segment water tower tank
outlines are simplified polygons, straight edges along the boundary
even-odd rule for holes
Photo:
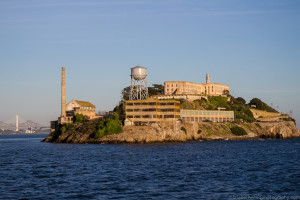
[[[140,66],[136,66],[136,67],[131,68],[131,77],[135,79],[136,80],[142,80],[146,78],[147,76],[146,68]]]

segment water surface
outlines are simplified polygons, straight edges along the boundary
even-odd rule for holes
[[[27,135],[0,135],[0,199],[229,199],[236,195],[261,195],[279,197],[287,196],[291,197],[300,196],[300,162],[299,158],[300,138],[291,140],[226,141],[217,141],[159,144],[122,144],[118,145],[100,144],[56,144],[39,142],[47,136],[43,134],[35,134]]]

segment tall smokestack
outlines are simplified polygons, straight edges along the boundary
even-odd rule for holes
[[[19,130],[18,117],[18,115],[16,115],[16,132],[20,131]]]
[[[62,73],[61,88],[61,117],[66,117],[66,98],[65,83],[65,69],[66,68],[62,67]]]

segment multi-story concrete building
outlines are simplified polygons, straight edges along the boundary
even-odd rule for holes
[[[228,111],[210,110],[181,110],[180,115],[181,113],[181,119],[184,121],[190,121],[201,122],[205,120],[209,120],[213,122],[230,122],[234,121],[234,111]]]
[[[130,100],[126,101],[125,110],[126,108],[126,119],[136,125],[141,124],[145,124],[156,123],[162,121],[173,121],[179,119],[180,119],[180,101],[174,100],[156,100],[152,98],[148,98],[145,100]]]
[[[228,90],[229,92],[229,85],[227,85],[216,83],[210,83],[210,78],[208,74],[206,77],[206,83],[196,83],[184,81],[168,81],[164,82],[164,94],[167,95],[196,95],[215,96],[224,95]]]

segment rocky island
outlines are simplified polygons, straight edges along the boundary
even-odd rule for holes
[[[223,84],[211,83],[209,75],[206,76],[206,83],[201,84],[182,81],[167,81],[164,85],[155,84],[151,87],[144,87],[142,93],[135,91],[139,86],[133,85],[123,89],[120,104],[114,108],[114,110],[103,116],[95,115],[95,106],[89,102],[73,100],[66,105],[65,84],[65,69],[62,67],[62,90],[61,115],[58,120],[51,122],[52,132],[43,142],[67,143],[144,143],[167,142],[178,142],[208,140],[237,140],[269,138],[284,139],[296,137],[300,137],[300,133],[296,126],[295,120],[289,115],[285,113],[280,113],[275,109],[257,98],[253,98],[248,104],[241,96],[236,98],[229,94],[229,86]],[[142,81],[146,78],[146,68],[138,66],[132,69],[132,83]]]
[[[115,114],[106,118],[91,120],[86,120],[82,114],[76,114],[74,123],[68,123],[62,126],[57,130],[51,133],[43,142],[66,143],[146,143],[169,142],[179,142],[209,140],[243,140],[266,139],[284,139],[300,137],[300,132],[297,128],[294,120],[286,114],[276,112],[266,104],[258,99],[254,98],[250,103],[256,103],[259,109],[253,109],[240,98],[231,97],[231,101],[224,101],[223,97],[214,97],[209,99],[210,101],[204,100],[198,101],[196,100],[192,102],[184,100],[180,102],[181,108],[192,108],[196,109],[200,107],[212,107],[225,102],[223,106],[232,108],[236,106],[235,116],[235,120],[231,122],[214,122],[207,120],[202,122],[177,120],[169,122],[161,121],[162,122],[145,125],[127,126],[123,126],[119,116],[125,112],[124,105],[126,104],[121,104],[114,109]]]
[[[175,125],[171,123],[165,123],[148,126],[125,126],[120,134],[112,134],[98,137],[94,134],[97,130],[97,122],[88,122],[75,125],[65,132],[59,134],[55,133],[50,134],[43,142],[66,143],[145,143],[168,142],[180,142],[206,140],[247,140],[272,138],[275,139],[284,139],[296,137],[300,137],[300,133],[293,122],[289,121],[282,122],[267,122],[245,123],[235,124],[237,123],[224,123],[202,122],[192,122],[194,123],[186,122],[182,123],[180,122]],[[234,132],[234,127],[239,127],[247,133],[239,135],[239,132]]]

